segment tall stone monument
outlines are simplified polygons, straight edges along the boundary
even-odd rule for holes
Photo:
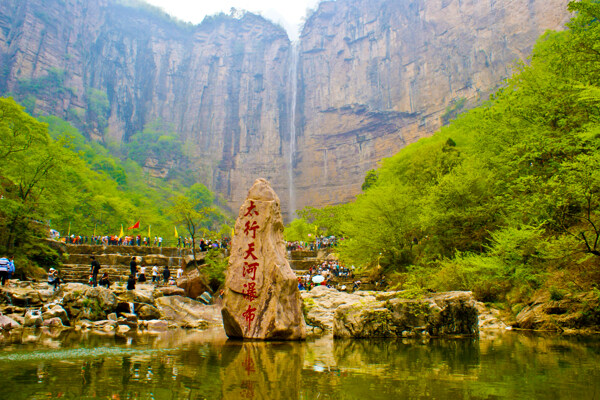
[[[297,279],[284,255],[286,251],[283,236],[283,222],[281,214],[279,198],[265,179],[257,179],[248,193],[247,198],[240,209],[235,227],[226,279],[226,286],[222,314],[225,331],[229,338],[267,340],[303,340],[306,336],[306,331]]]

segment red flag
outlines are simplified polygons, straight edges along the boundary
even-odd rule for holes
[[[139,220],[132,226],[127,228],[128,230],[135,229],[139,228],[140,226],[140,222]]]

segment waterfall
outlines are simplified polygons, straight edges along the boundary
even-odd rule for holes
[[[135,315],[135,306],[133,302],[129,302],[128,305],[129,305],[129,309],[130,313]]]
[[[326,187],[327,184],[328,176],[327,164],[328,166],[328,150],[326,149],[324,149],[323,168],[323,183]]]
[[[292,42],[291,49],[291,58],[289,75],[291,79],[289,81],[291,86],[290,117],[290,136],[288,176],[289,180],[289,217],[291,221],[295,215],[296,207],[294,175],[294,162],[296,147],[296,113],[297,91],[298,80],[297,77],[299,57],[298,58],[299,47],[298,42]]]

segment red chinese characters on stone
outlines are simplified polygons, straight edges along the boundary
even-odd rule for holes
[[[248,327],[249,329],[252,322],[255,318],[255,313],[257,309],[255,308],[253,308],[249,303],[248,308],[242,315],[245,319],[248,324]]]
[[[253,281],[255,280],[255,276],[257,268],[259,265],[258,261],[253,263],[244,262],[243,271],[243,277],[249,276]]]
[[[247,237],[251,230],[252,231],[252,235],[253,240],[256,236],[256,230],[259,229],[259,225],[255,222],[257,221],[252,221],[252,225],[248,220],[245,224],[244,233],[245,233]]]
[[[245,253],[244,259],[248,259],[250,256],[252,259],[253,260],[257,260],[257,258],[255,254],[254,255],[255,248],[255,244],[256,243],[252,242],[248,244],[248,248]]]
[[[243,285],[244,288],[246,288],[246,291],[242,293],[245,299],[252,301],[258,297],[256,289],[256,283],[254,282],[250,282]]]
[[[259,214],[256,208],[256,206],[252,200],[250,200],[250,205],[244,215],[244,217],[248,216],[252,217],[254,214],[254,216],[258,216]]]

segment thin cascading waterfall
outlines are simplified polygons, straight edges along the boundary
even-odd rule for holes
[[[296,208],[294,173],[294,163],[296,148],[296,113],[297,91],[298,80],[297,77],[299,57],[298,58],[299,47],[298,42],[292,42],[291,46],[290,75],[290,79],[289,81],[291,86],[290,90],[291,96],[290,103],[290,122],[289,126],[290,132],[290,138],[288,166],[289,190],[289,217],[291,221],[294,217]]]

